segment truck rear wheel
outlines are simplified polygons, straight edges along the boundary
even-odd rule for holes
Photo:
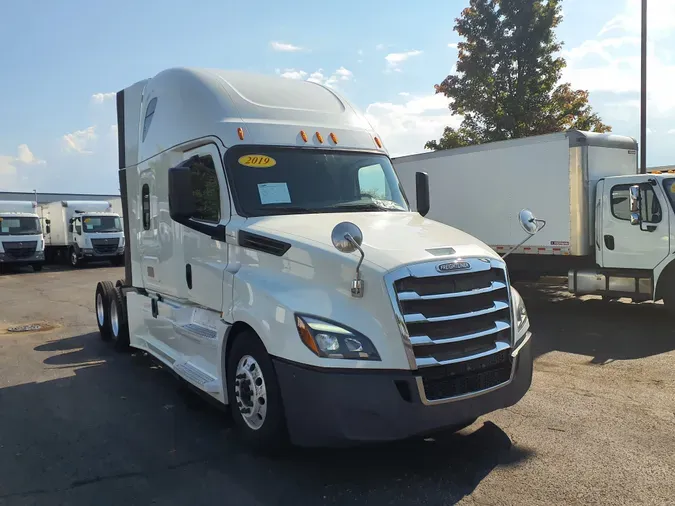
[[[102,340],[107,341],[111,340],[110,317],[109,312],[110,302],[114,289],[112,282],[108,281],[102,281],[97,284],[95,295],[95,308],[97,323]]]
[[[115,343],[115,347],[118,351],[122,351],[128,349],[130,344],[128,323],[125,300],[121,289],[118,287],[113,289],[110,295],[109,313],[110,317],[110,334]]]
[[[273,364],[261,341],[253,331],[245,331],[235,337],[235,341],[229,353],[227,361],[227,388],[233,419],[238,431],[248,443],[258,449],[267,451],[279,449],[287,444],[288,437],[281,394]]]

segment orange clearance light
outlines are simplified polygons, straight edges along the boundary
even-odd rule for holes
[[[336,145],[338,142],[337,136],[333,133],[331,131],[330,136],[331,139]]]
[[[317,140],[321,143],[325,142],[324,141],[322,136],[317,130],[316,134]]]
[[[660,174],[663,172],[656,170],[651,172],[653,174]]]
[[[238,128],[237,129],[237,133],[240,140],[244,140],[244,132],[242,128],[240,127]]]
[[[378,137],[374,137],[375,142],[378,147],[378,148],[382,148],[382,144]]]
[[[308,138],[307,135],[304,130],[301,130],[300,133],[300,135],[302,139],[304,142],[308,142]]]

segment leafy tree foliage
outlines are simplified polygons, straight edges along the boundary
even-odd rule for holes
[[[450,75],[440,84],[435,86],[436,93],[442,93],[451,99],[450,108],[454,114],[463,115],[463,120],[459,128],[446,127],[440,140],[428,141],[424,148],[437,150],[562,131],[572,128],[598,132],[611,132],[611,127],[604,124],[588,103],[588,91],[572,89],[570,83],[559,83],[566,61],[556,54],[563,46],[556,38],[554,31],[561,21],[561,0],[470,0],[470,6],[463,10],[454,28],[464,40],[458,44],[457,74]]]

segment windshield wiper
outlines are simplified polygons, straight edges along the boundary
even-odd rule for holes
[[[371,202],[366,203],[340,204],[331,207],[331,209],[340,209],[359,210],[366,211],[370,210],[375,211],[403,211],[405,210],[398,207],[391,206],[393,207],[384,206]]]
[[[265,206],[261,208],[261,211],[268,212],[266,211],[271,211],[275,213],[288,214],[296,214],[313,213],[317,211],[311,209],[300,207],[291,206],[287,207],[283,206]]]

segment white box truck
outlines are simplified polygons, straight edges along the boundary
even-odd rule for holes
[[[628,136],[572,131],[396,158],[394,164],[404,188],[409,191],[414,186],[415,172],[426,171],[430,178],[434,205],[429,217],[474,235],[500,253],[513,252],[508,259],[511,275],[568,275],[570,292],[580,295],[593,294],[609,298],[629,297],[636,301],[663,299],[671,307],[675,306],[675,258],[671,253],[675,245],[675,215],[673,211],[675,200],[675,173],[639,174],[637,167],[637,142]],[[527,244],[520,246],[523,231],[513,219],[524,206],[528,208],[546,224]]]
[[[9,265],[19,266],[24,265],[31,265],[36,272],[42,270],[44,259],[44,239],[37,210],[37,203],[30,201],[0,201],[0,269]]]
[[[122,224],[122,220],[118,214],[113,211],[111,203],[107,201],[78,201],[73,200],[47,203],[40,206],[40,212],[45,232],[46,254],[49,262],[59,257],[67,257],[72,267],[78,267],[87,262],[110,261],[114,265],[122,265],[124,261],[125,242]]]
[[[465,426],[481,415],[516,403],[530,387],[532,372],[531,332],[523,300],[511,287],[504,261],[480,240],[426,218],[428,187],[424,175],[419,175],[418,212],[411,211],[381,140],[361,114],[334,90],[315,83],[231,71],[176,68],[130,86],[117,94],[120,182],[129,255],[124,280],[99,282],[95,296],[97,322],[103,339],[145,351],[204,394],[230,406],[236,427],[250,443],[270,448],[286,440],[307,446],[393,440]]]

